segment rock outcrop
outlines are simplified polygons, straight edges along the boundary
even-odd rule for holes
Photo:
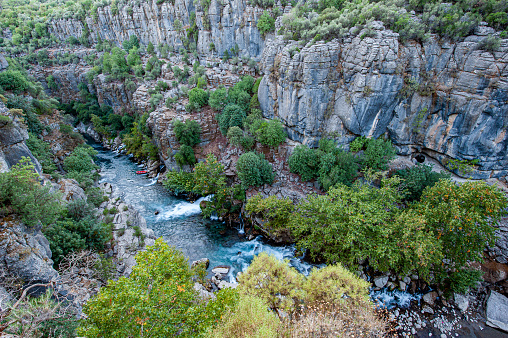
[[[261,62],[264,75],[258,94],[264,117],[281,119],[286,126],[290,139],[315,146],[321,137],[332,137],[347,145],[355,136],[379,137],[387,134],[398,149],[399,154],[422,152],[445,164],[451,159],[481,161],[470,176],[474,178],[504,177],[508,172],[508,136],[506,132],[508,121],[508,81],[507,77],[508,51],[508,40],[503,40],[500,48],[494,52],[479,50],[479,42],[495,32],[488,27],[479,26],[477,33],[458,43],[444,42],[433,36],[422,44],[412,42],[401,44],[396,33],[385,29],[381,23],[375,21],[371,27],[376,33],[374,37],[359,37],[309,44],[300,50],[296,42],[287,43],[279,36],[267,42]]]
[[[235,1],[231,0],[220,1],[212,0],[206,13],[198,3],[197,8],[192,0],[178,0],[160,4],[155,0],[143,2],[130,1],[124,5],[119,5],[118,14],[113,15],[111,6],[99,7],[95,17],[89,17],[85,19],[90,38],[93,42],[97,42],[99,38],[112,41],[120,45],[132,35],[136,35],[145,46],[151,41],[156,47],[159,43],[170,45],[176,50],[183,46],[182,40],[186,34],[185,28],[190,28],[191,22],[191,13],[195,12],[195,21],[199,31],[197,50],[201,55],[208,55],[214,53],[222,56],[225,50],[235,49],[237,45],[241,56],[259,57],[264,49],[264,42],[257,27],[257,21],[263,12],[261,8],[249,6],[246,0]],[[49,32],[63,41],[72,36],[79,38],[85,33],[85,27],[79,19],[56,19],[49,21]],[[175,20],[179,20],[181,28],[175,25]]]
[[[57,271],[53,268],[52,254],[47,240],[37,227],[28,227],[15,218],[6,217],[0,220],[0,272],[3,277],[9,276],[19,279],[26,283],[47,283],[55,279],[58,275]]]
[[[24,142],[28,139],[28,133],[25,128],[22,127],[18,118],[5,107],[4,103],[0,101],[0,172],[6,172],[13,166],[18,163],[21,158],[24,157],[30,158],[35,167],[36,171],[39,173],[43,172],[41,166],[37,160],[32,154]]]

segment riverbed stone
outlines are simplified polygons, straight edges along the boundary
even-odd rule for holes
[[[374,283],[376,287],[381,288],[385,287],[388,282],[389,277],[387,276],[382,276],[374,278]]]
[[[500,329],[504,331],[508,332],[508,298],[492,290],[487,302],[486,312],[487,318],[486,324],[489,326]]]
[[[438,295],[439,294],[435,291],[433,291],[428,293],[423,296],[423,301],[431,306],[433,306],[434,305]]]
[[[467,311],[467,310],[469,306],[469,298],[467,295],[457,294],[459,293],[454,293],[454,299],[455,303],[459,309],[463,312]]]
[[[208,258],[203,258],[196,261],[193,261],[191,265],[191,268],[193,268],[200,265],[204,265],[204,268],[207,269],[209,268],[210,262]]]

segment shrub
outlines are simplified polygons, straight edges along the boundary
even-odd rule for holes
[[[383,181],[383,185],[380,189],[358,184],[348,187],[340,184],[330,189],[325,196],[309,196],[306,201],[300,203],[298,212],[292,216],[289,225],[297,239],[297,246],[308,249],[312,258],[323,257],[328,262],[340,262],[349,266],[355,264],[359,260],[368,258],[371,267],[384,271],[390,268],[395,268],[399,261],[398,256],[399,249],[397,245],[399,239],[393,236],[394,231],[391,227],[387,226],[398,209],[396,203],[401,199],[398,195],[396,185],[401,179],[394,178]]]
[[[70,155],[64,159],[64,169],[67,173],[67,177],[75,179],[82,185],[88,185],[92,183],[98,175],[95,171],[99,167],[93,162],[93,158],[98,153],[92,147],[88,145],[82,144],[74,149]]]
[[[269,120],[268,122],[263,120],[257,120],[250,128],[251,132],[256,136],[257,141],[264,145],[271,147],[277,147],[284,142],[287,136],[285,131],[281,122],[277,120]]]
[[[209,96],[208,92],[202,89],[198,88],[194,88],[189,91],[189,103],[195,105],[199,108],[203,107],[204,106],[208,103],[209,97]]]
[[[27,226],[34,226],[40,222],[44,225],[50,224],[56,220],[62,209],[59,200],[58,195],[50,193],[50,188],[45,186],[41,186],[39,182],[39,175],[35,172],[34,167],[29,158],[24,157],[8,172],[0,173],[0,212],[4,214],[17,214]]]
[[[174,194],[177,195],[184,193],[193,193],[200,194],[194,190],[194,177],[193,173],[190,173],[182,171],[168,171],[166,175],[166,179],[163,183],[164,187]]]
[[[248,87],[248,83],[246,84],[242,84],[242,86],[236,86],[228,90],[227,102],[230,104],[238,105],[242,110],[247,111],[249,108],[251,99],[251,95],[246,91],[241,88],[243,88]],[[241,83],[239,81],[239,83],[237,85]]]
[[[269,14],[268,14],[265,10],[257,22],[257,27],[260,33],[264,36],[269,32],[273,31],[275,28],[275,19]]]
[[[5,90],[11,90],[17,93],[26,92],[31,86],[30,82],[27,80],[26,76],[21,73],[20,71],[16,70],[9,69],[0,73],[0,86]]]
[[[236,126],[234,126],[228,129],[227,137],[230,143],[236,146],[241,146],[244,150],[249,151],[247,150],[251,150],[255,143],[255,139],[245,133],[243,130]]]
[[[240,295],[237,306],[224,315],[222,321],[218,324],[214,330],[209,330],[206,334],[207,337],[227,338],[232,337],[246,337],[269,338],[278,337],[278,333],[281,327],[281,323],[278,317],[272,312],[267,309],[267,303],[261,299],[250,295]]]
[[[50,248],[53,255],[52,257],[57,267],[61,260],[71,252],[82,250],[86,248],[91,248],[100,250],[104,248],[104,244],[109,238],[110,231],[104,224],[99,222],[94,217],[87,217],[77,221],[70,218],[62,219],[44,228],[43,232],[50,244]]]
[[[335,148],[335,151],[323,154],[320,159],[319,178],[319,182],[326,191],[337,184],[343,184],[349,186],[352,184],[358,173],[359,166],[353,154],[340,149]],[[335,147],[335,143],[333,143]]]
[[[218,111],[220,111],[224,109],[227,103],[227,89],[223,87],[218,87],[215,91],[211,92],[209,99],[209,105],[214,109]]]
[[[418,164],[417,166],[410,168],[397,171],[395,174],[403,179],[400,188],[403,192],[404,199],[407,201],[415,201],[419,200],[421,195],[425,188],[434,186],[440,179],[445,179],[450,178],[450,174],[442,172],[438,173],[432,171],[432,165]]]
[[[245,207],[246,212],[252,215],[252,214],[259,215],[264,222],[263,226],[270,230],[274,230],[275,231],[287,228],[291,215],[297,210],[292,200],[288,198],[280,199],[276,196],[265,197],[259,194],[257,194],[249,199]]]
[[[320,154],[316,150],[310,149],[304,145],[298,145],[293,151],[289,158],[288,163],[290,171],[300,175],[303,181],[308,181],[312,179],[317,177],[319,172],[320,158]]]
[[[488,185],[482,181],[469,181],[459,185],[449,180],[441,180],[433,186],[426,188],[423,193],[420,201],[414,208],[424,216],[428,224],[428,228],[436,238],[442,242],[445,249],[443,252],[444,258],[457,267],[465,266],[468,261],[474,261],[480,258],[486,243],[493,246],[495,238],[493,224],[499,221],[500,217],[505,214],[505,209],[508,202],[507,198],[497,187]]]
[[[382,171],[388,169],[388,163],[395,157],[396,153],[395,149],[390,140],[386,141],[382,139],[371,139],[368,143],[364,155],[364,164],[369,168]]]
[[[139,42],[139,40],[136,35],[131,35],[128,40],[124,40],[122,44],[123,49],[128,52],[134,47],[138,48],[140,47]]]
[[[305,297],[304,301],[307,306],[317,305],[326,303],[339,304],[343,302],[365,303],[369,303],[369,296],[368,291],[371,284],[355,275],[340,264],[329,265],[323,268],[319,269],[314,268],[306,280],[303,287],[305,291]]]
[[[198,122],[193,120],[187,120],[183,122],[177,119],[173,120],[173,130],[178,142],[182,145],[186,145],[192,147],[200,143],[201,142],[200,137],[201,132],[201,128]]]
[[[106,287],[101,288],[98,294],[84,305],[83,310],[86,316],[78,330],[78,334],[90,337],[118,337],[137,336],[141,331],[145,336],[158,337],[168,337],[172,336],[189,337],[196,337],[201,335],[206,329],[219,321],[221,315],[234,305],[234,297],[224,297],[228,292],[223,295],[221,291],[217,297],[217,301],[210,300],[207,305],[197,301],[196,292],[193,288],[192,274],[187,260],[181,252],[169,246],[161,239],[157,239],[154,245],[136,255],[137,264],[132,268],[132,272],[128,278],[122,277],[117,281],[110,281]]]
[[[181,167],[187,164],[192,165],[196,163],[196,160],[194,151],[192,147],[184,144],[185,145],[181,145],[179,151],[174,156],[175,159],[179,166]]]
[[[280,311],[291,312],[295,310],[295,306],[299,304],[304,295],[302,289],[304,278],[296,269],[289,267],[288,261],[280,261],[276,258],[262,251],[260,254],[255,257],[251,264],[238,278],[240,283],[238,289],[240,292],[258,297],[267,303],[270,308],[275,311],[281,317]]]
[[[352,143],[351,141],[350,147],[350,151],[355,152],[365,149],[365,148],[368,143],[369,139],[368,140],[365,136],[361,136],[354,139]]]
[[[260,186],[264,184],[271,184],[273,181],[275,176],[273,172],[271,164],[266,160],[265,160],[263,155],[257,154],[253,152],[249,152],[241,155],[239,158],[236,165],[237,173],[238,177],[242,183],[242,187],[246,189],[250,186]]]
[[[221,114],[218,115],[217,118],[220,130],[223,135],[226,135],[229,128],[234,126],[241,127],[246,116],[245,110],[240,107],[239,105],[235,104],[228,104],[224,109]]]
[[[56,170],[56,166],[53,160],[53,156],[51,152],[48,144],[33,134],[29,132],[29,137],[26,141],[26,146],[30,149],[31,153],[35,156],[41,165],[44,173],[49,174],[53,174]]]

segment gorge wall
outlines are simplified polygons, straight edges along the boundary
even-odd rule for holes
[[[112,15],[110,7],[99,8],[97,18],[86,18],[91,39],[97,41],[97,36],[120,43],[135,33],[142,43],[164,43],[179,48],[182,36],[174,27],[175,17],[188,26],[191,11],[196,11],[196,21],[199,28],[198,49],[202,65],[208,65],[208,61],[221,62],[217,57],[237,44],[241,54],[260,58],[260,72],[263,77],[258,93],[264,117],[277,118],[283,122],[291,140],[315,146],[321,137],[332,137],[345,146],[359,135],[371,137],[388,136],[396,146],[400,155],[407,155],[417,152],[423,153],[446,165],[451,160],[479,160],[474,171],[466,176],[478,179],[506,177],[508,170],[507,146],[508,100],[507,62],[508,40],[504,39],[496,51],[483,51],[479,44],[496,31],[482,24],[462,42],[454,43],[431,36],[424,44],[413,41],[401,44],[396,33],[386,29],[381,22],[371,22],[368,36],[361,39],[362,34],[328,42],[309,43],[305,47],[294,41],[284,41],[282,36],[270,34],[263,39],[255,25],[263,10],[248,5],[245,1],[212,1],[207,14],[191,2],[178,0],[173,4],[151,2],[120,8],[118,15]],[[100,101],[115,106],[129,106],[138,93],[128,94],[121,86],[106,82],[98,76],[93,82]],[[61,19],[52,22],[52,33],[61,39],[84,34],[82,21]],[[222,75],[214,70],[206,71],[210,84]],[[163,105],[155,110],[153,121],[166,109]],[[205,29],[206,16],[210,22],[210,29]],[[210,51],[209,46],[212,41],[216,51]],[[147,86],[138,83],[139,87],[146,91]],[[65,73],[59,73],[57,77],[66,78]]]
[[[83,34],[86,22],[92,42],[97,42],[99,37],[104,40],[109,40],[120,44],[132,35],[136,35],[142,43],[146,45],[151,42],[156,46],[160,43],[171,45],[176,50],[183,46],[182,39],[186,33],[184,29],[190,27],[191,21],[191,13],[195,11],[196,19],[196,24],[199,29],[197,48],[198,53],[204,56],[211,55],[220,55],[238,45],[241,56],[259,57],[264,49],[264,41],[256,26],[257,22],[264,10],[248,5],[246,0],[237,1],[229,0],[212,0],[206,13],[199,3],[195,6],[193,0],[175,0],[173,4],[166,2],[158,5],[156,0],[146,2],[130,1],[128,5],[119,8],[118,15],[113,15],[111,6],[99,7],[96,17],[89,17],[83,22],[73,19],[60,19],[51,21],[50,33],[54,35],[62,41],[71,36],[78,38]],[[176,18],[182,25],[182,29],[175,25]],[[209,47],[212,42],[215,48]]]

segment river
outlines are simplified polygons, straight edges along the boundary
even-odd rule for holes
[[[288,259],[297,270],[307,275],[313,266],[294,257],[294,246],[277,247],[266,244],[261,236],[249,241],[240,237],[238,230],[228,228],[220,222],[202,218],[199,204],[200,200],[190,203],[185,200],[174,197],[154,179],[150,179],[143,175],[135,174],[141,168],[128,157],[105,149],[100,144],[91,144],[98,152],[96,163],[101,167],[101,182],[107,182],[112,184],[114,188],[113,197],[119,197],[139,211],[146,220],[148,228],[153,229],[157,237],[163,237],[168,244],[181,250],[190,261],[206,258],[210,259],[210,266],[225,265],[231,266],[229,281],[234,282],[237,273],[246,269],[256,254],[264,251],[275,256],[279,259]]]

